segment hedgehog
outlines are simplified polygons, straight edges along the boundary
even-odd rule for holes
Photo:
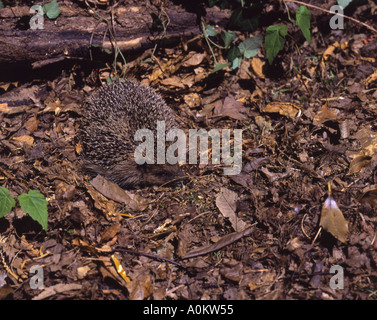
[[[166,131],[177,127],[176,115],[159,94],[153,89],[133,80],[118,80],[95,91],[87,100],[84,106],[83,117],[81,124],[81,141],[83,148],[83,166],[87,171],[99,174],[125,188],[140,186],[161,185],[183,175],[179,165],[159,164],[149,164],[137,165],[134,156],[135,149],[139,142],[135,142],[134,135],[138,129],[150,129],[155,133],[158,121],[165,121]]]

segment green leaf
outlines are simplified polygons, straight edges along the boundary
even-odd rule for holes
[[[279,52],[280,51],[284,48],[285,38],[287,34],[287,27],[284,25],[274,25],[270,26],[266,29],[265,46],[266,51],[268,60],[271,65],[273,61]]]
[[[4,187],[0,187],[0,218],[3,217],[11,211],[11,210],[15,205],[15,201],[12,196],[9,195],[9,191],[8,189]]]
[[[119,78],[115,76],[108,76],[106,79],[106,83],[108,84],[112,84],[114,82],[119,80],[119,81],[123,82],[125,81],[123,78]]]
[[[52,1],[43,5],[43,9],[49,19],[55,19],[60,15],[61,11],[58,4],[55,0]]]
[[[29,214],[31,218],[38,222],[43,228],[45,230],[47,230],[47,223],[48,219],[47,206],[48,203],[43,195],[37,190],[31,190],[26,194],[22,194],[18,196],[18,200],[22,209],[28,214]]]
[[[238,47],[234,46],[232,46],[232,47],[228,52],[227,57],[228,61],[232,61],[237,58],[240,57],[241,57],[241,53]]]
[[[225,48],[229,48],[227,47],[235,40],[236,36],[236,34],[234,33],[222,31],[221,36],[222,39],[224,43]]]
[[[257,55],[258,51],[261,46],[263,41],[263,36],[259,35],[254,37],[246,39],[246,40],[241,43],[238,47],[240,51],[245,57],[246,58],[250,58]]]
[[[214,7],[212,6],[216,5],[217,2],[219,2],[219,0],[208,0],[208,6],[210,7]]]
[[[240,65],[242,61],[242,57],[236,57],[232,62],[232,66],[230,67],[234,70],[237,69]]]
[[[5,7],[2,1],[0,1],[0,9]]]
[[[231,61],[231,67],[233,70],[238,68],[240,65],[242,60],[242,56],[240,51],[238,47],[234,46],[232,46],[232,48],[228,51],[227,58],[230,63]]]
[[[216,63],[216,64],[214,68],[211,73],[213,74],[214,73],[228,66],[230,66],[230,63],[223,64],[219,63]]]
[[[205,31],[208,37],[209,36],[216,36],[217,34],[216,30],[215,32],[215,27],[211,25],[207,25],[206,29],[205,30]]]
[[[344,10],[353,0],[338,0],[337,2],[340,7]]]
[[[298,10],[296,12],[296,21],[309,45],[311,41],[310,24],[310,16],[311,16],[310,12],[307,8],[306,6],[300,6]]]
[[[230,20],[230,26],[233,27],[238,28],[242,31],[247,31],[252,32],[257,28],[259,23],[259,19],[258,16],[250,16],[251,11],[252,12],[251,8],[245,8],[239,7],[233,11],[231,16],[229,20]]]

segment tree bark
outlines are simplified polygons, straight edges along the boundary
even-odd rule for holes
[[[143,1],[137,6],[121,1],[110,10],[88,9],[84,4],[80,7],[77,3],[66,1],[58,4],[62,12],[56,20],[50,20],[43,14],[43,29],[30,29],[30,20],[34,15],[30,13],[30,7],[25,6],[0,9],[0,68],[9,64],[26,63],[37,67],[67,58],[87,59],[91,49],[113,49],[115,44],[110,34],[110,29],[113,34],[117,45],[124,54],[129,54],[143,51],[154,46],[159,40],[164,45],[173,45],[177,43],[183,38],[189,39],[201,33],[200,20],[197,14],[189,12],[180,6],[166,0],[167,6],[163,8],[162,19],[168,19],[165,36],[161,39],[162,30],[152,31],[153,21],[151,14],[159,14],[158,8],[150,5]],[[208,8],[205,17],[208,23],[225,26],[230,15],[228,11],[215,8]]]

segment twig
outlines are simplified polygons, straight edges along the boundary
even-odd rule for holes
[[[301,228],[304,235],[309,239],[311,238],[307,235],[307,234],[304,229],[304,220],[307,215],[308,214],[304,214],[304,215],[301,221]]]
[[[196,216],[188,221],[187,224],[190,223],[195,220],[204,215],[213,212],[211,211],[208,211],[204,212]]]
[[[322,229],[322,227],[320,227],[315,237],[312,242],[312,246],[314,243],[317,239]]]
[[[213,50],[210,44],[208,35],[207,34],[205,30],[204,18],[202,16],[201,26],[202,24],[202,31],[205,39],[210,50],[215,63],[216,66],[218,62],[215,55]]]
[[[377,30],[371,26],[354,18],[350,17],[340,13],[335,13],[330,11],[326,9],[321,8],[317,6],[299,1],[295,0],[283,0],[284,4],[286,2],[291,2],[310,7],[325,12],[332,14],[335,14],[348,19],[354,22],[362,25],[368,29],[376,33],[377,33]]]
[[[160,260],[176,265],[181,268],[186,269],[186,266],[183,265],[177,262],[167,258],[160,256],[155,255],[153,254],[149,254],[128,249],[121,247],[119,247],[119,246],[115,248],[114,251],[119,252],[124,252],[133,254],[140,255],[150,258]]]

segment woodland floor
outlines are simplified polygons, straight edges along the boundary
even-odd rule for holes
[[[330,18],[323,11],[312,23],[312,40],[309,46],[295,27],[289,30],[296,42],[290,38],[272,66],[268,64],[263,47],[255,59],[245,59],[238,70],[225,69],[212,75],[213,60],[205,41],[201,39],[167,49],[159,48],[151,60],[152,50],[147,51],[128,63],[126,76],[137,79],[157,89],[189,128],[243,128],[243,171],[237,176],[224,176],[222,166],[183,165],[188,178],[172,186],[151,187],[121,192],[99,190],[92,177],[81,170],[78,130],[83,100],[109,76],[110,66],[92,70],[90,63],[66,65],[55,78],[0,83],[0,105],[25,96],[34,102],[0,111],[0,185],[9,189],[13,198],[32,189],[40,191],[48,200],[48,230],[44,230],[17,205],[9,214],[0,219],[0,299],[108,299],[189,300],[306,299],[377,299],[376,211],[377,201],[377,94],[376,69],[377,36],[357,23],[346,21],[344,31],[320,30],[318,26]],[[329,193],[328,182],[331,186],[331,194],[348,223],[347,241],[342,241],[323,229],[318,235],[321,215],[335,208],[321,210]],[[34,265],[43,266],[44,289],[32,289],[30,268]],[[344,273],[344,289],[332,289],[330,267],[340,265]],[[353,12],[352,16],[377,27],[369,6],[365,5]],[[126,274],[117,273],[116,258]],[[199,249],[199,255],[188,258],[194,249]],[[265,62],[263,69],[257,68],[260,62]],[[118,195],[122,201],[110,200]]]

